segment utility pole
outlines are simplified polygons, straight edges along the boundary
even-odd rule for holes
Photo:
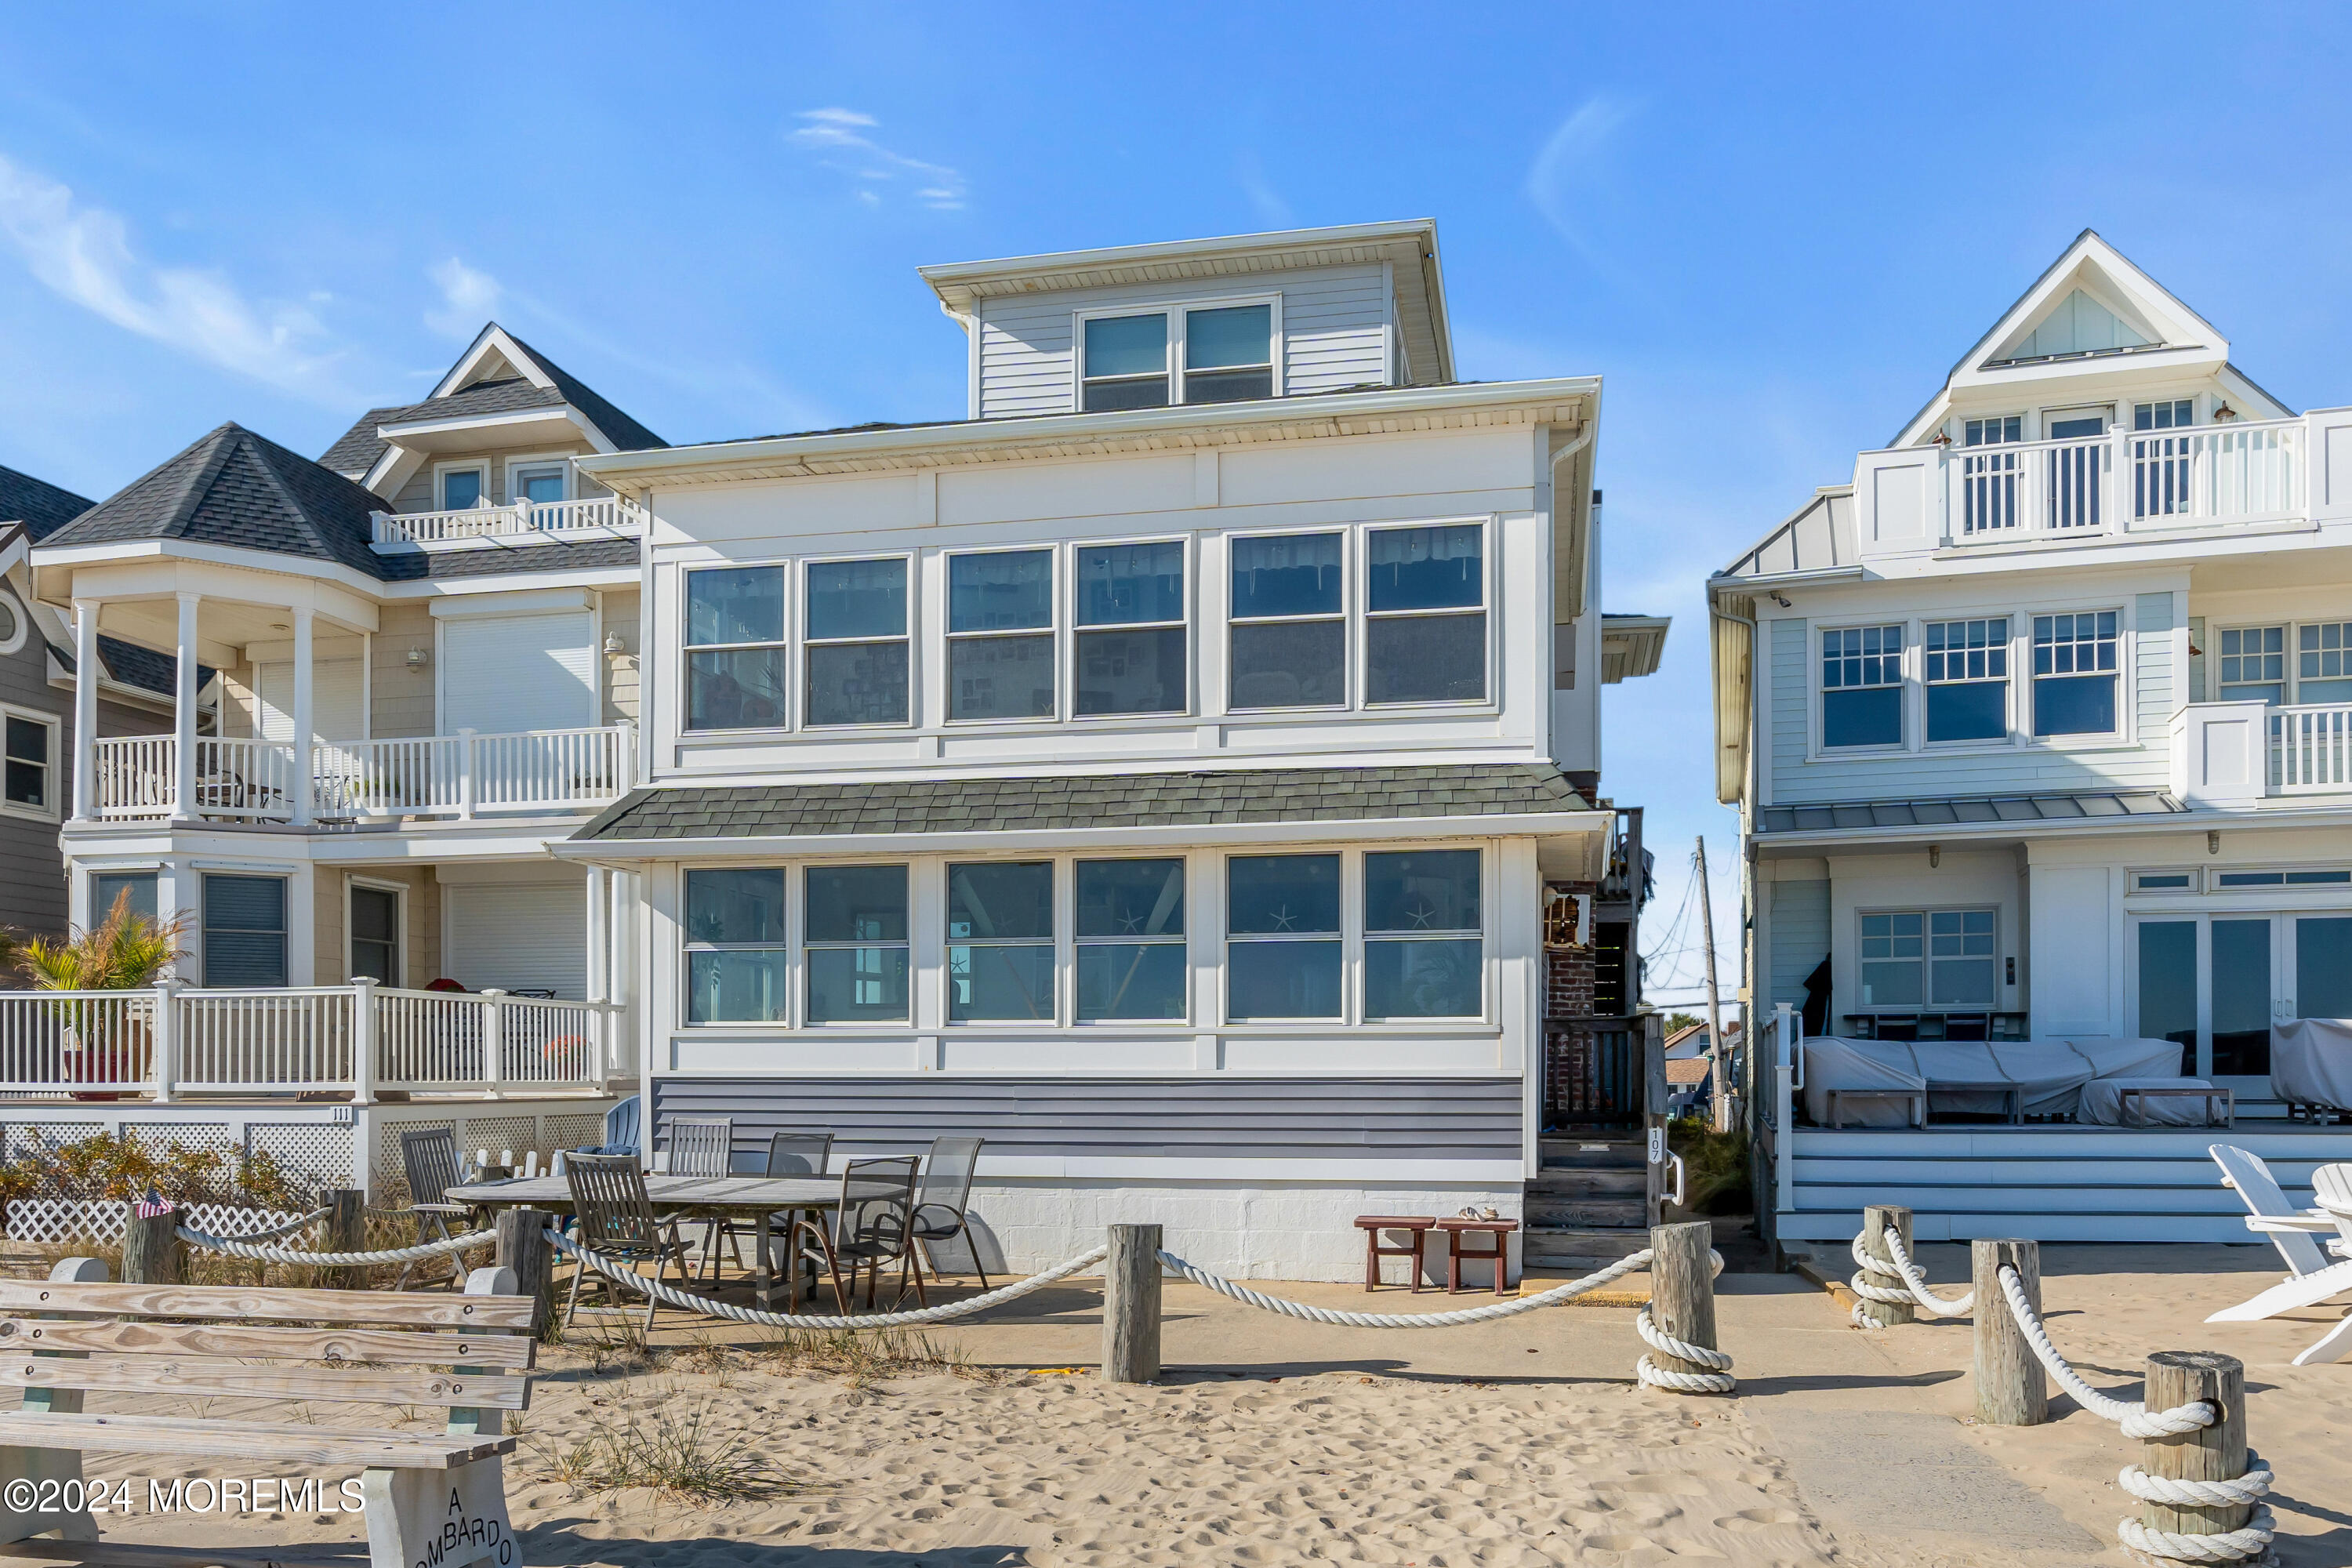
[[[1707,866],[1703,836],[1696,840],[1696,870],[1698,880],[1704,937],[1705,975],[1708,1013],[1710,1079],[1712,1089],[1712,1121],[1717,1132],[1729,1131],[1728,1054],[1724,1048],[1723,1027],[1717,973],[1716,937],[1712,921]]]

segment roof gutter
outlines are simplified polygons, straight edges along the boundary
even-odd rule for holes
[[[1753,618],[1726,608],[1721,595],[1710,584],[1709,600],[1715,713],[1717,791],[1719,805],[1738,805],[1745,793],[1748,760],[1753,654],[1758,625]]]
[[[1571,626],[1584,612],[1588,601],[1591,519],[1590,487],[1579,486],[1569,489],[1570,519],[1582,518],[1586,526],[1571,528],[1561,561],[1561,580],[1555,584],[1554,625]],[[1548,468],[1553,515],[1557,521],[1561,511],[1561,465],[1588,450],[1598,437],[1597,392],[1594,409],[1579,434],[1551,457]]]

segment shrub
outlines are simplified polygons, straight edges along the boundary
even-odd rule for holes
[[[1753,1212],[1753,1194],[1749,1173],[1748,1140],[1744,1128],[1718,1134],[1704,1118],[1685,1118],[1669,1124],[1669,1148],[1685,1160],[1686,1183],[1685,1212],[1694,1215],[1739,1215]]]
[[[288,1171],[268,1152],[229,1153],[170,1142],[160,1150],[131,1137],[102,1131],[75,1142],[30,1151],[0,1166],[0,1200],[42,1197],[89,1200],[132,1201],[152,1189],[173,1203],[248,1204],[266,1208],[307,1209],[316,1205],[316,1184]]]

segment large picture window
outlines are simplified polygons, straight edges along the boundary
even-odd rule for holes
[[[1227,858],[1227,957],[1228,1017],[1234,1022],[1294,1019],[1328,1020],[1341,1016],[1340,858],[1339,855],[1236,856]]]
[[[1993,1006],[1997,999],[1997,921],[1994,910],[1872,911],[1860,916],[1862,1006],[1874,1009],[1927,1006]]]
[[[2038,736],[2113,733],[2117,729],[2118,614],[2108,609],[2035,616],[2033,622],[2033,686],[2034,733]]]
[[[810,868],[805,875],[807,1021],[813,1025],[846,1022],[906,1022],[909,1016],[910,974],[908,874],[904,864]]]
[[[1233,708],[1270,710],[1343,706],[1347,700],[1347,628],[1343,591],[1344,537],[1338,532],[1240,537],[1231,540],[1231,676],[1229,702]]]
[[[1827,630],[1822,633],[1822,745],[1826,748],[1902,745],[1903,742],[1902,702],[1904,627],[1901,623]]]
[[[2287,626],[2280,626],[2222,628],[2221,635],[2219,689],[2223,700],[2257,700],[2277,705],[2286,700]]]
[[[811,563],[805,570],[805,722],[811,726],[906,723],[909,715],[910,658],[908,599],[908,562],[904,558]]]
[[[1367,1020],[1476,1016],[1482,1013],[1482,952],[1480,910],[1480,854],[1475,850],[1419,850],[1368,853],[1364,858],[1364,1016]]]
[[[688,1022],[785,1022],[787,963],[784,870],[781,868],[690,869],[686,874]]]
[[[1076,552],[1076,661],[1074,710],[1080,716],[1182,712],[1188,704],[1184,545],[1174,542],[1080,547]]]
[[[1373,529],[1367,537],[1367,700],[1373,703],[1483,701],[1486,695],[1486,632],[1483,525]]]
[[[984,862],[949,865],[947,892],[947,1015],[950,1022],[1050,1020],[1055,1018],[1053,870],[1051,862]]]
[[[1053,552],[1040,550],[955,555],[949,559],[949,719],[967,721],[1049,719],[1055,715]]]
[[[687,729],[705,731],[780,727],[787,723],[788,650],[785,641],[785,569],[780,566],[697,570],[688,574],[687,649]]]
[[[2006,738],[2009,733],[2009,619],[2004,616],[1969,620],[1928,622],[1925,630],[1926,738],[1929,742]]]
[[[58,726],[52,718],[10,710],[5,717],[5,802],[16,814],[54,816],[58,809],[58,793],[55,784]]]
[[[1076,952],[1077,1018],[1082,1022],[1122,1020],[1177,1020],[1187,1016],[1184,864],[1180,858],[1077,861],[1076,868]]]

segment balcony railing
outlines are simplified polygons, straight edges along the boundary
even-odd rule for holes
[[[613,1004],[513,997],[501,992],[446,993],[388,989],[363,982],[343,986],[268,989],[191,989],[169,984],[143,990],[82,993],[0,992],[0,1091],[12,1095],[128,1096],[166,1102],[194,1095],[256,1096],[346,1093],[362,1104],[385,1090],[482,1098],[602,1090],[635,1073],[618,1009]]]
[[[2352,790],[2352,704],[2321,704],[2273,708],[2268,716],[2269,783],[2275,794],[2289,795]]]
[[[563,811],[602,807],[627,790],[632,763],[634,726],[625,724],[591,728],[391,739],[317,746],[311,756],[313,819],[448,816],[467,819],[481,812]],[[185,816],[276,822],[293,821],[299,763],[290,742],[205,737],[195,741],[194,799]],[[101,738],[94,743],[93,810],[104,818],[163,818],[174,815],[176,742],[172,736]]]
[[[2302,421],[2232,424],[2164,431],[2119,431],[2098,437],[1957,448],[1946,458],[1952,541],[1968,544],[2032,534],[2071,535],[2292,513],[2300,503],[2303,485]]]
[[[643,511],[632,503],[612,495],[556,502],[529,502],[415,513],[372,512],[373,543],[380,548],[399,548],[485,538],[510,539],[519,536],[574,533],[593,531],[635,533],[642,530]]]

